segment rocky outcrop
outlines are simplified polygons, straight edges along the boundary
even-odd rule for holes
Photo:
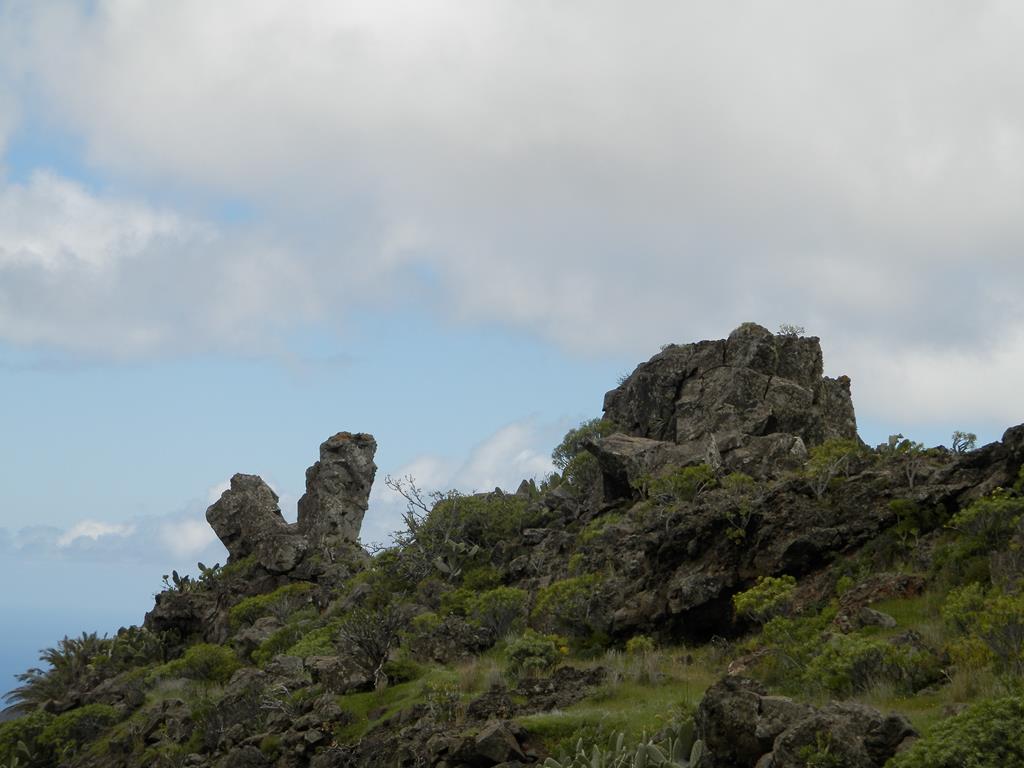
[[[257,475],[236,474],[231,479],[229,489],[223,493],[220,499],[208,508],[206,516],[209,523],[228,551],[231,559],[241,559],[254,554],[258,563],[270,572],[284,573],[294,569],[308,548],[308,541],[296,527],[288,524],[281,514],[276,493]]]
[[[625,435],[676,445],[677,449],[663,448],[661,452],[683,457],[687,463],[706,462],[761,477],[800,463],[806,458],[806,449],[834,437],[856,439],[857,430],[848,377],[824,378],[819,338],[774,334],[759,325],[744,323],[725,339],[670,346],[639,367],[616,389],[605,395],[604,413]]]
[[[298,502],[298,526],[313,541],[328,538],[353,542],[357,540],[367,507],[370,492],[377,468],[373,460],[377,445],[371,434],[340,432],[320,445],[320,459],[306,471],[306,492]]]
[[[704,768],[804,768],[813,756],[832,759],[831,765],[841,765],[847,768],[880,768],[917,735],[910,723],[900,715],[884,715],[871,707],[850,702],[833,702],[820,709],[779,696],[770,696],[759,682],[745,678],[726,677],[708,689],[697,711],[696,720],[698,737],[704,741],[706,749]]]
[[[231,561],[254,556],[258,564],[270,573],[280,574],[294,572],[309,552],[330,549],[333,560],[338,545],[351,544],[357,541],[376,470],[373,460],[377,443],[371,435],[340,432],[320,445],[320,459],[306,471],[306,492],[298,503],[298,523],[288,524],[281,514],[277,494],[257,475],[236,474],[231,480],[230,487],[206,512],[207,520],[228,551]]]

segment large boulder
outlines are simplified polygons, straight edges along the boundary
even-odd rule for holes
[[[620,427],[626,435],[683,446],[692,463],[721,461],[727,468],[761,476],[806,458],[805,450],[832,438],[857,438],[856,425],[848,377],[833,379],[822,376],[822,356],[819,338],[775,334],[754,323],[744,323],[723,340],[669,346],[639,367],[616,389],[606,394],[604,405],[605,417]]]
[[[373,460],[377,445],[372,434],[341,432],[328,439],[320,447],[320,459],[306,471],[306,491],[298,503],[298,525],[313,543],[318,543],[326,539],[354,542],[358,538],[362,521],[368,506],[369,495],[376,472],[376,466]]]
[[[831,703],[820,709],[779,696],[770,696],[759,682],[741,677],[726,677],[709,688],[699,706],[696,716],[697,734],[706,745],[705,768],[805,768],[809,755],[827,756],[847,768],[880,768],[917,735],[907,720],[899,715],[885,715],[868,706],[852,703]]]

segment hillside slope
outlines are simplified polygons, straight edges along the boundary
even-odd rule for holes
[[[111,638],[68,638],[44,653],[44,669],[27,672],[11,701],[18,718],[0,726],[0,766],[290,768],[345,766],[479,766],[690,765],[706,768],[826,766],[1024,766],[1019,722],[1024,671],[1024,425],[1009,429],[998,444],[928,449],[899,435],[873,449],[858,439],[849,379],[823,377],[820,341],[743,324],[726,339],[666,347],[605,396],[604,415],[571,431],[552,454],[560,473],[510,492],[425,494],[410,477],[384,480],[408,501],[405,526],[389,549],[367,554],[357,541],[375,474],[373,436],[341,432],[324,442],[307,478],[296,524],[285,523],[275,493],[258,476],[239,474],[206,516],[231,556],[224,567],[203,568],[197,579],[173,575],[142,623]]]

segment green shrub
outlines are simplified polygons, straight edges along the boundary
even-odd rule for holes
[[[1001,671],[1020,676],[1024,674],[1024,593],[1009,594],[996,590],[987,595],[980,584],[974,583],[958,589],[951,590],[942,608],[942,614],[948,625],[967,637],[951,645],[951,654],[959,657],[970,666],[982,661],[978,641],[983,643]]]
[[[579,495],[585,492],[596,485],[602,476],[596,459],[591,453],[580,453],[572,459],[563,472],[562,477],[564,482]]]
[[[555,635],[543,634],[527,629],[521,636],[510,641],[506,647],[507,665],[507,673],[515,680],[539,675],[551,670],[568,650],[563,639]]]
[[[582,530],[579,535],[578,540],[580,544],[587,544],[598,538],[607,528],[619,523],[623,520],[623,515],[616,513],[608,513],[594,519],[589,522]]]
[[[99,704],[90,704],[69,711],[55,717],[41,732],[38,737],[38,744],[58,755],[76,751],[80,745],[97,737],[103,730],[119,721],[120,717],[118,710],[109,705]]]
[[[188,648],[183,657],[163,666],[165,671],[161,676],[178,676],[205,683],[216,684],[225,684],[242,665],[234,651],[225,646],[213,644],[198,644]]]
[[[973,705],[960,714],[940,722],[907,750],[895,756],[888,764],[888,768],[1005,768],[1024,764],[1024,697],[1015,696],[983,701]]]
[[[281,736],[274,734],[267,734],[260,740],[259,748],[262,754],[270,760],[275,760],[281,753],[283,749],[283,742]]]
[[[474,591],[464,587],[460,587],[443,593],[440,598],[440,613],[443,615],[455,615],[464,617],[468,615],[472,604],[476,598],[476,594]]]
[[[295,611],[309,603],[314,585],[308,582],[295,582],[281,587],[270,593],[255,596],[244,599],[230,609],[229,618],[232,626],[236,628],[250,624],[262,617],[273,615],[284,621]]]
[[[1011,536],[1024,514],[1024,498],[1020,498],[1005,490],[997,489],[987,496],[977,500],[954,515],[947,526],[959,533],[964,555],[990,551],[1004,546]]]
[[[38,742],[40,735],[54,720],[54,715],[43,710],[37,710],[30,713],[4,723],[0,723],[0,762],[7,764],[13,763],[15,759],[21,760],[23,756],[22,752],[19,748],[19,744],[34,745]]]
[[[702,493],[715,487],[717,480],[714,470],[708,464],[701,464],[696,466],[682,467],[664,476],[653,478],[646,482],[647,495],[653,499],[664,502],[691,502],[697,499]]]
[[[577,427],[569,430],[559,445],[553,450],[551,458],[555,466],[565,475],[574,459],[584,454],[583,446],[585,442],[607,436],[615,432],[616,428],[612,421],[596,418],[582,423]]]
[[[758,663],[759,675],[772,684],[794,693],[799,692],[802,684],[802,676],[809,663],[822,648],[822,633],[828,629],[836,613],[835,605],[831,605],[817,615],[797,617],[776,616],[765,624],[760,634],[753,640],[752,647],[770,652]]]
[[[306,633],[285,651],[285,655],[299,657],[304,659],[313,656],[320,656],[331,655],[335,653],[334,640],[341,622],[336,620]]]
[[[804,476],[816,497],[820,499],[831,489],[840,476],[846,476],[851,470],[853,462],[863,453],[863,447],[857,439],[832,438],[810,449],[809,456],[804,468]]]
[[[656,648],[653,640],[649,636],[641,634],[631,637],[627,642],[625,646],[626,653],[631,656],[644,656],[652,654]]]
[[[859,634],[835,634],[808,663],[804,676],[804,684],[811,689],[818,687],[838,696],[847,696],[881,682],[893,685],[903,693],[912,693],[937,680],[941,674],[938,657],[909,644],[897,644],[878,637]]]
[[[796,579],[788,574],[780,577],[759,577],[757,583],[751,589],[733,595],[733,605],[737,615],[744,616],[760,624],[767,622],[772,618],[785,612],[788,608],[796,588]]]
[[[599,590],[602,578],[596,574],[588,574],[557,581],[538,591],[533,612],[533,619],[544,628],[559,630],[579,636],[587,635],[593,631],[592,614],[600,599]]]
[[[447,569],[451,574],[470,569],[474,559],[478,561],[491,548],[519,533],[528,521],[526,513],[527,500],[511,494],[495,493],[476,495],[449,494],[436,503],[419,526],[416,537],[426,542],[435,541],[439,553],[459,561]],[[447,550],[442,546],[446,541],[448,546]]]
[[[418,679],[423,676],[425,671],[423,666],[412,660],[407,658],[398,658],[386,662],[383,667],[383,672],[387,677],[390,684],[398,684],[412,681]]]
[[[293,614],[292,619],[283,627],[276,630],[259,645],[252,653],[252,660],[261,667],[265,665],[276,656],[284,653],[297,644],[308,634],[318,629],[318,615],[315,609],[311,608]]]
[[[495,638],[501,638],[525,617],[529,593],[520,589],[508,587],[499,587],[483,593],[471,601],[468,615],[471,621],[489,630]]]
[[[463,575],[462,580],[462,586],[474,592],[478,592],[492,589],[501,585],[501,574],[497,569],[490,565],[485,565],[467,570]]]
[[[941,615],[948,626],[956,632],[965,633],[975,624],[977,615],[984,609],[986,597],[984,587],[979,583],[973,582],[967,585],[950,590],[940,610]]]

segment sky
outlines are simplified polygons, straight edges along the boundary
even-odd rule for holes
[[[797,324],[823,339],[826,373],[850,375],[862,438],[874,444],[896,431],[936,445],[961,428],[988,442],[1024,418],[1019,392],[1024,378],[1024,99],[1024,5],[1008,2],[881,2],[701,3],[653,0],[640,5],[600,0],[294,0],[286,4],[259,0],[0,0],[0,616],[0,689],[62,635],[139,623],[165,573],[225,558],[202,515],[234,472],[258,472],[275,488],[290,519],[319,443],[338,430],[373,432],[378,441],[378,479],[363,530],[363,541],[387,541],[402,508],[379,480],[413,474],[424,488],[490,489],[549,472],[551,449],[570,426],[600,414],[603,393],[665,343],[725,337],[738,323]]]

